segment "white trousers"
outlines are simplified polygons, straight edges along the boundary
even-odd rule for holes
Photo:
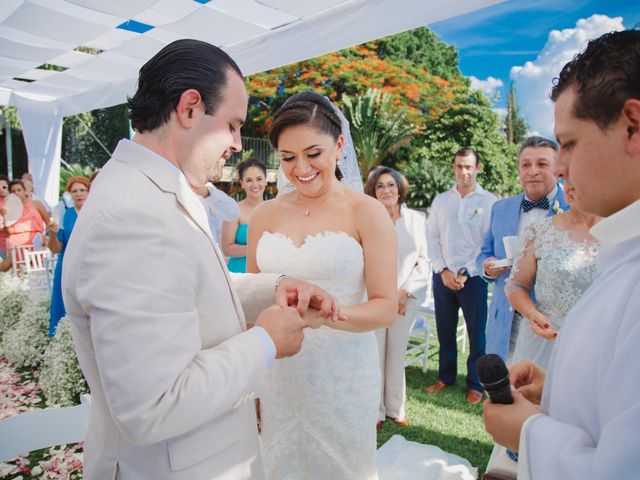
[[[406,419],[405,405],[406,399],[405,358],[408,340],[417,315],[418,306],[415,299],[409,298],[406,303],[407,310],[405,315],[397,315],[396,319],[390,327],[376,330],[381,372],[381,399],[379,409],[378,419],[382,421],[387,417],[398,419]]]

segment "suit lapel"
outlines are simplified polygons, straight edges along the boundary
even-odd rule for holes
[[[210,231],[207,215],[201,202],[197,196],[192,190],[183,174],[172,167],[163,163],[169,161],[148,149],[128,140],[121,140],[113,154],[113,158],[131,165],[139,170],[163,191],[175,194],[177,201],[183,207],[184,212],[207,237],[213,250],[215,258],[225,276],[230,294],[232,298],[238,320],[242,328],[246,330],[246,323],[240,301],[231,285],[231,279],[223,257]]]
[[[232,287],[232,282],[223,256],[218,246],[212,236],[209,226],[207,215],[200,200],[188,184],[184,175],[179,174],[178,187],[176,195],[178,201],[197,226],[206,234],[212,246],[216,260],[225,276],[230,295],[232,297],[238,320],[243,330],[246,329],[246,323],[240,301],[235,291]]]
[[[506,213],[507,217],[505,220],[505,228],[508,230],[505,236],[512,236],[517,235],[518,228],[521,211],[521,203],[525,193],[522,193],[512,198],[515,199],[510,204],[508,209]]]

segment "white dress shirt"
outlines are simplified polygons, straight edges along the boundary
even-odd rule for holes
[[[222,222],[236,219],[240,214],[237,202],[231,197],[224,192],[218,189],[213,184],[209,183],[206,186],[209,192],[208,197],[200,197],[207,213],[210,228],[212,234],[218,245],[220,246]]]
[[[518,479],[573,480],[638,478],[640,470],[640,385],[640,363],[637,358],[640,344],[640,204],[640,200],[598,223],[591,231],[601,244],[598,261],[602,272],[568,315],[553,352],[543,391],[542,408],[544,413],[529,418],[522,427],[520,439],[520,457],[518,465]]]
[[[470,276],[474,276],[478,274],[475,262],[481,246],[484,233],[489,228],[492,206],[497,200],[496,196],[485,190],[477,183],[474,191],[462,197],[455,186],[451,189],[436,196],[432,204],[427,223],[427,240],[429,253],[433,266],[433,271],[437,273],[446,267],[455,274],[462,266],[466,268]]]
[[[537,208],[535,208],[527,212],[522,212],[522,206],[519,220],[517,233],[519,237],[524,230],[529,226],[542,220],[548,215],[548,210]],[[557,184],[547,196],[550,208],[553,208],[553,203],[557,195],[558,188]],[[525,194],[525,199],[531,201]]]

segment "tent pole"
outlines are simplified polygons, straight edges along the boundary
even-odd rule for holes
[[[13,166],[12,145],[12,140],[11,135],[12,133],[10,124],[7,118],[5,124],[5,141],[7,160],[7,174],[10,180],[14,179],[13,178]]]

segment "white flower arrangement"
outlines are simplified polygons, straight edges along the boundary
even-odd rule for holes
[[[564,211],[561,207],[559,201],[556,199],[553,204],[552,207],[552,211],[555,213],[553,214],[563,213]]]
[[[6,331],[2,339],[2,348],[5,358],[16,367],[36,367],[41,363],[44,352],[49,341],[48,332],[50,299],[42,293],[31,291],[29,296],[23,307],[18,320],[10,329]]]
[[[88,392],[88,387],[79,366],[71,333],[71,324],[68,317],[63,317],[57,326],[55,335],[47,347],[45,352],[39,379],[40,386],[46,398],[47,406],[70,406],[78,404],[80,395]]]
[[[3,334],[16,324],[22,311],[24,303],[27,299],[28,293],[26,282],[11,273],[0,273],[0,340]]]

